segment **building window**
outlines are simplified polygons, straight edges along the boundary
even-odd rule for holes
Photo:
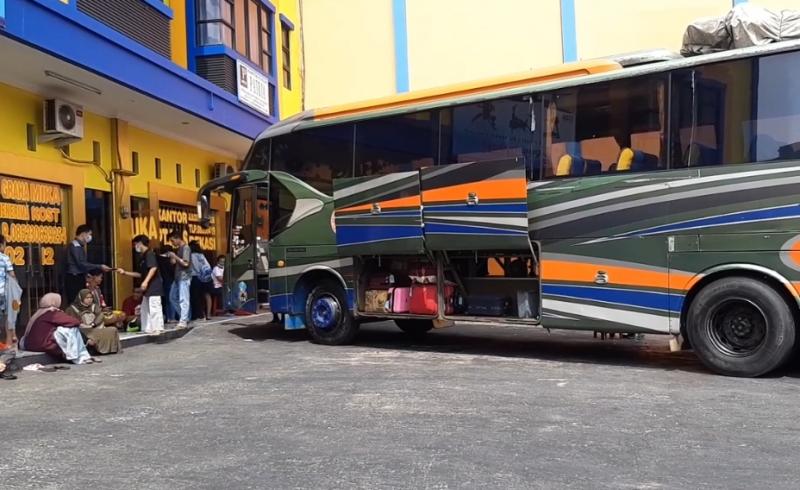
[[[132,171],[137,174],[139,173],[139,156],[138,152],[134,151],[131,156],[132,167]]]
[[[290,40],[291,28],[285,23],[281,22],[281,42],[283,83],[285,88],[291,90],[291,59]]]
[[[162,170],[161,159],[159,158],[155,158],[155,173],[156,179],[161,179],[162,177]]]
[[[198,45],[202,46],[209,45],[217,45],[222,44],[231,47],[235,47],[234,42],[234,4],[233,0],[197,0],[197,31]]]
[[[272,50],[273,14],[260,0],[235,0],[235,26],[236,50],[268,74],[273,75],[273,54]]]
[[[201,185],[201,173],[200,169],[195,169],[195,184],[198,189]]]
[[[178,184],[182,183],[182,167],[180,163],[176,163],[176,181]]]

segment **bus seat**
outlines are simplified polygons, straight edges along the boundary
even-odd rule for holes
[[[654,170],[658,168],[658,157],[640,150],[635,150],[625,147],[620,152],[616,168],[617,171],[632,171],[636,172]]]
[[[622,172],[623,171],[630,171],[632,167],[635,155],[634,151],[631,149],[626,147],[621,150],[618,159],[616,166],[616,171]]]
[[[598,175],[602,173],[602,163],[597,160],[585,160],[585,164],[584,173],[586,175]]]
[[[559,159],[556,171],[556,176],[566,176],[570,175],[571,167],[572,167],[573,157],[569,154],[565,154]]]
[[[570,168],[569,175],[572,176],[580,176],[584,175],[585,165],[585,160],[581,157],[573,156]]]
[[[685,153],[685,159],[684,163],[688,165],[690,161],[693,167],[696,166],[713,165],[719,163],[719,150],[699,143],[692,143],[687,149]]]
[[[634,157],[631,170],[639,172],[642,171],[656,170],[658,167],[659,160],[657,156],[640,150],[634,150]]]

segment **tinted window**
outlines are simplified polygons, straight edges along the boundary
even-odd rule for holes
[[[526,164],[529,179],[535,180],[540,178],[541,144],[542,137],[540,119],[541,106],[537,99],[527,96],[500,99],[465,105],[443,110],[441,114],[441,164],[501,159],[509,157],[523,158]]]
[[[665,84],[662,77],[649,77],[631,79],[573,88],[560,91],[545,98],[545,142],[546,152],[545,177],[551,177],[593,175],[612,172],[656,170],[666,168],[665,133]]]
[[[800,158],[800,89],[796,86],[800,71],[800,53],[784,53],[766,57],[707,65],[673,74],[674,110],[677,114],[673,131],[674,148],[672,162],[675,167],[733,164],[757,161],[761,162]]]
[[[376,175],[412,170],[434,165],[438,156],[438,119],[435,113],[423,112],[399,116],[362,121],[356,124],[355,176]]]
[[[295,208],[296,200],[293,194],[275,178],[271,178],[269,189],[269,238],[274,238],[286,229],[288,223]]]
[[[252,147],[248,156],[247,156],[244,168],[247,169],[254,169],[267,171],[269,168],[270,149],[271,139],[263,139],[255,142],[253,147]]]
[[[327,194],[332,194],[332,179],[337,178],[351,177],[353,161],[353,126],[348,124],[341,124],[306,130],[273,138],[271,170],[278,170],[287,172],[301,179],[318,190]]]

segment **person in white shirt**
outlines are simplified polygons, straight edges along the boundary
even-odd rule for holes
[[[213,291],[213,296],[216,303],[215,310],[224,310],[225,306],[223,301],[224,281],[225,255],[220,255],[217,259],[216,266],[212,269]]]

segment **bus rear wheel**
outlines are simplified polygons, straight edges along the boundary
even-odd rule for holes
[[[433,320],[407,319],[396,319],[395,322],[400,329],[407,334],[413,337],[421,337],[433,328]]]
[[[339,345],[351,343],[354,339],[358,330],[358,325],[354,320],[348,308],[345,292],[341,285],[333,281],[325,280],[313,289],[307,298],[305,312],[305,321],[308,332],[315,343],[327,345]]]
[[[687,332],[690,342],[701,361],[710,369],[724,375],[746,377],[761,376],[779,367],[791,356],[795,341],[795,324],[793,312],[786,300],[776,290],[766,283],[747,277],[728,277],[710,283],[699,292],[690,306],[687,317]]]

